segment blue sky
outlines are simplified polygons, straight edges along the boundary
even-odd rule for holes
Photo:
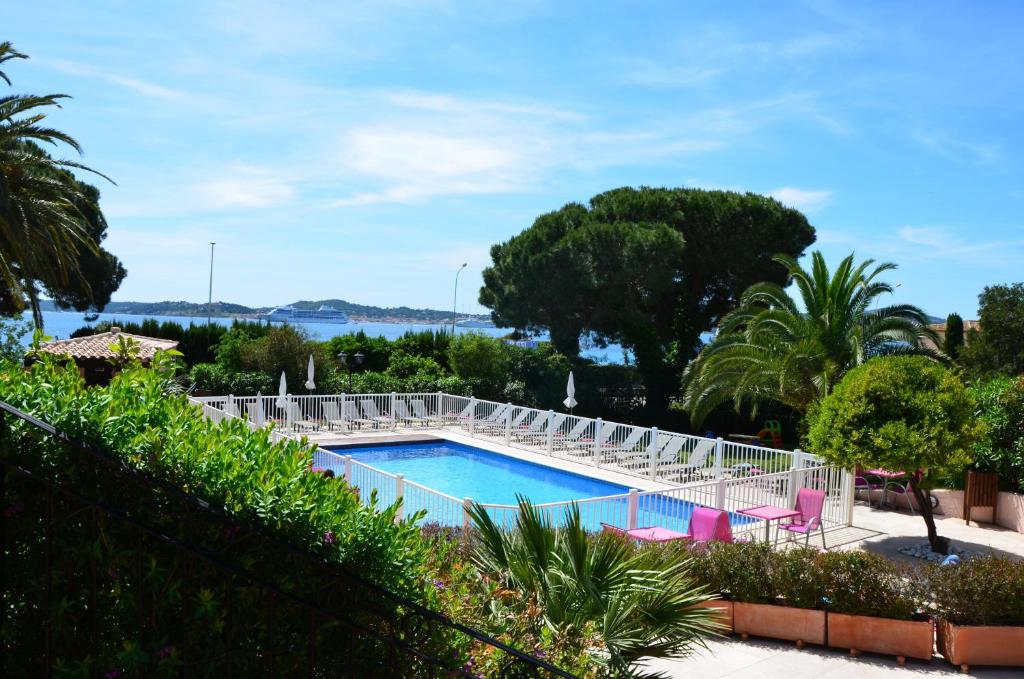
[[[1018,39],[1024,7],[1018,3],[917,3],[443,2],[319,3],[242,1],[9,3],[2,36],[33,57],[7,68],[18,92],[67,92],[75,97],[52,121],[84,144],[86,162],[114,178],[118,186],[101,186],[110,228],[108,247],[123,259],[130,273],[115,300],[206,299],[209,241],[218,241],[214,298],[255,305],[335,296],[365,304],[450,306],[453,275],[463,260],[470,265],[460,280],[460,311],[479,311],[475,299],[489,246],[528,227],[536,215],[621,185],[686,186],[766,192],[805,212],[818,230],[818,246],[834,262],[849,252],[898,262],[896,301],[913,302],[940,316],[954,310],[973,318],[982,286],[1024,279],[1024,183],[1021,173],[1024,44]]]

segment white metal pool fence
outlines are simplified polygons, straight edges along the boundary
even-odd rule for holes
[[[688,519],[688,506],[701,505],[732,511],[762,505],[793,506],[800,487],[810,487],[827,492],[823,520],[827,529],[851,525],[853,500],[853,475],[846,470],[823,464],[820,458],[804,452],[775,449],[646,428],[443,393],[311,395],[263,396],[263,414],[272,425],[274,438],[323,431],[345,434],[367,430],[423,428],[457,430],[473,437],[548,456],[676,485],[669,490],[647,491],[631,490],[628,494],[538,505],[556,523],[574,501],[586,526],[597,527],[602,522],[631,528],[652,521],[683,525]],[[456,498],[364,464],[342,454],[322,449],[316,451],[314,465],[335,470],[361,491],[364,501],[369,501],[369,491],[375,488],[379,502],[386,506],[401,498],[404,516],[426,509],[427,520],[453,526],[468,524],[471,498]],[[256,397],[211,396],[192,399],[213,421],[240,416],[255,426],[249,414],[256,411]],[[513,522],[518,508],[513,505],[484,505],[495,520],[507,526]],[[764,524],[743,524],[747,529]]]

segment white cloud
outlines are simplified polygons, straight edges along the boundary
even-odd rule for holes
[[[240,165],[229,168],[221,175],[196,184],[192,188],[200,207],[216,210],[235,209],[257,209],[272,208],[291,201],[296,195],[296,188],[283,179],[262,168]]]
[[[815,212],[829,204],[834,194],[832,190],[809,190],[786,186],[769,191],[769,195],[786,205],[807,212]]]
[[[971,142],[956,138],[948,132],[941,130],[916,130],[910,134],[913,141],[927,150],[941,156],[962,162],[970,162],[978,165],[987,166],[998,164],[1003,160],[1002,151],[999,144]]]
[[[89,65],[67,60],[44,60],[44,62],[61,72],[100,79],[112,84],[126,88],[146,97],[169,101],[176,100],[183,100],[189,96],[186,92],[144,80],[96,68]]]

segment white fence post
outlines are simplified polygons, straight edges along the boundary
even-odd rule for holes
[[[395,481],[395,493],[396,501],[399,501],[395,519],[396,523],[400,522],[404,515],[404,475],[400,474],[396,474]]]
[[[723,478],[719,478],[716,485],[715,509],[724,510],[726,509],[727,494],[727,489],[726,480]]]
[[[471,498],[467,497],[462,500],[463,514],[463,520],[462,524],[464,530],[469,528],[471,525],[471,521],[470,510],[473,502]]]
[[[475,397],[470,396],[470,412],[468,425],[469,431],[469,435],[474,437],[475,423],[476,401]]]
[[[553,410],[549,409],[547,417],[546,440],[546,450],[549,457],[552,453],[553,449],[553,432],[554,414]]]
[[[507,407],[504,413],[505,445],[510,447],[511,443],[511,428],[513,407],[511,402],[507,402]]]
[[[395,392],[392,392],[390,396],[389,410],[389,414],[392,420],[392,429],[397,428],[397,418],[395,410],[396,394]]]
[[[339,413],[343,429],[347,430],[351,430],[352,426],[348,421],[346,405],[346,393],[341,393],[338,399],[340,413]],[[333,427],[333,425],[329,425],[329,429]]]
[[[596,418],[594,428],[593,451],[593,461],[595,466],[600,466],[601,462],[601,446],[603,422],[602,418]]]
[[[344,471],[343,471],[345,482],[352,486],[352,456],[346,455],[344,458]]]
[[[715,442],[714,461],[714,478],[718,479],[723,477],[723,471],[724,443],[722,437],[717,437]]]
[[[292,395],[287,393],[285,401],[285,415],[286,431],[293,431],[292,414],[292,410],[291,406],[292,400]]]
[[[630,488],[627,503],[627,531],[637,527],[638,501],[638,490],[634,488]]]
[[[443,392],[439,391],[435,395],[435,400],[434,407],[432,412],[439,418],[436,420],[442,428],[446,424],[442,410],[443,404]],[[429,408],[429,402],[428,400],[425,406]],[[427,410],[427,415],[429,415],[431,411]]]
[[[649,468],[649,475],[652,479],[656,478],[657,466],[658,434],[658,427],[652,427],[647,451]]]

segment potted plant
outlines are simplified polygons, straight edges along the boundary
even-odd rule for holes
[[[735,567],[733,561],[734,545],[720,542],[694,544],[683,544],[689,555],[690,570],[689,574],[694,581],[703,586],[707,592],[720,597],[699,603],[697,607],[716,609],[717,613],[713,620],[721,627],[722,634],[729,634],[733,632],[733,603],[730,597],[728,584],[731,573]]]
[[[927,589],[920,568],[893,562],[880,556],[860,551],[823,553],[819,559],[824,589],[828,603],[827,618],[827,642],[830,647],[849,649],[853,657],[863,651],[894,655],[902,666],[907,657],[930,660],[933,654],[933,630],[931,620],[924,612]]]
[[[966,672],[974,665],[1024,666],[1024,563],[998,557],[975,557],[955,566],[937,567],[933,569],[931,582],[938,623],[937,645],[943,656]]]
[[[815,549],[803,548],[775,552],[765,543],[734,544],[734,557],[728,585],[733,604],[733,629],[744,639],[751,635],[795,641],[800,648],[806,643],[824,644],[826,640],[821,582],[815,563],[818,553]]]

